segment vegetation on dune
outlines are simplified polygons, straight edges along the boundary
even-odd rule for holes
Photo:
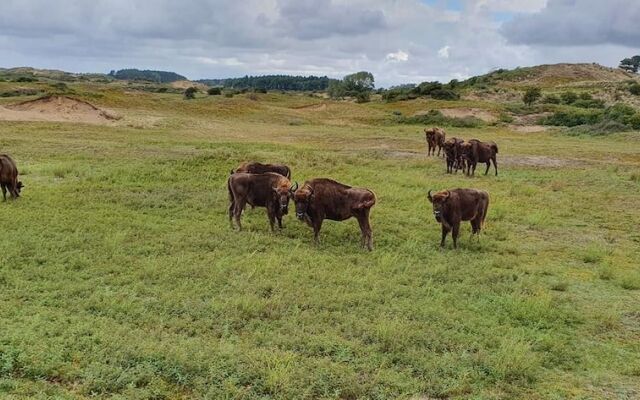
[[[429,97],[394,103],[376,100],[363,104],[292,94],[222,91],[231,97],[211,95],[184,102],[182,90],[156,92],[163,85],[66,81],[66,87],[56,87],[123,115],[124,119],[104,125],[51,122],[1,122],[0,150],[15,157],[25,186],[21,200],[0,204],[0,220],[7,221],[0,251],[0,398],[244,398],[248,399],[387,398],[509,399],[520,398],[633,398],[638,391],[640,348],[637,338],[640,281],[637,222],[639,216],[640,150],[638,133],[612,133],[605,138],[583,133],[594,127],[619,132],[634,126],[638,111],[627,103],[599,108],[578,108],[575,103],[592,101],[579,90],[568,105],[560,98],[566,87],[542,93],[558,97],[559,103],[523,105],[520,94],[507,104],[478,100],[436,100]],[[371,217],[375,250],[371,253],[359,250],[359,229],[355,221],[324,224],[319,247],[313,246],[311,229],[288,215],[282,232],[271,234],[262,208],[244,211],[244,232],[232,231],[227,218],[229,170],[245,160],[288,162],[297,182],[321,175],[375,191],[378,200]],[[486,226],[479,240],[470,239],[470,226],[463,224],[459,250],[439,250],[440,228],[433,218],[426,190],[473,186],[488,191],[491,197]],[[496,141],[499,146],[500,177],[447,175],[442,159],[425,157],[424,124],[447,126],[447,136]],[[467,126],[437,110],[444,107],[482,108],[510,118],[561,112],[596,122],[567,130],[580,138],[544,132],[525,135],[474,120]],[[0,82],[0,90],[53,88],[51,82]]]
[[[134,80],[148,81],[158,83],[169,83],[178,81],[187,80],[187,78],[174,72],[149,70],[126,69],[115,71],[110,71],[109,76],[119,80]]]
[[[262,76],[247,76],[240,78],[214,79],[203,79],[197,81],[210,86],[216,86],[234,89],[255,89],[274,90],[297,91],[322,91],[327,90],[332,79],[327,77],[307,76],[271,75],[266,75]]]

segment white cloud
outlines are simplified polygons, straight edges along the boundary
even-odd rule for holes
[[[442,59],[447,59],[449,58],[449,54],[450,46],[444,46],[438,50],[438,57]]]
[[[405,62],[409,60],[409,54],[401,50],[396,51],[398,52],[393,53],[389,53],[385,56],[387,61],[398,62]]]

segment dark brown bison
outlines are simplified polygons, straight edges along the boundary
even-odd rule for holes
[[[457,240],[459,235],[460,221],[470,221],[472,228],[472,234],[479,234],[487,214],[489,202],[489,196],[487,192],[473,189],[454,189],[441,191],[436,193],[432,196],[430,190],[427,195],[428,199],[433,205],[433,213],[436,221],[442,225],[442,236],[440,246],[444,247],[446,235],[451,231],[453,239],[453,246],[457,249]]]
[[[361,245],[369,250],[373,250],[372,231],[369,220],[370,210],[376,202],[375,194],[368,189],[356,188],[342,184],[330,179],[318,178],[305,182],[294,194],[294,200],[297,218],[304,221],[314,229],[314,241],[319,244],[319,233],[324,219],[342,221],[354,217],[358,220],[361,231]]]
[[[482,142],[476,139],[472,139],[467,142],[462,144],[462,153],[464,160],[466,163],[466,171],[467,175],[474,175],[477,163],[486,163],[487,167],[485,173],[486,176],[488,172],[492,161],[493,163],[496,177],[498,174],[496,156],[498,152],[498,148],[496,142]]]
[[[428,155],[435,155],[436,147],[438,148],[438,152],[437,156],[439,156],[442,148],[445,142],[446,134],[444,130],[440,128],[434,127],[436,128],[426,129],[424,130],[427,143],[428,147]]]
[[[443,146],[446,160],[447,173],[451,173],[456,172],[460,169],[464,169],[464,160],[462,156],[462,147],[464,140],[453,137],[447,140],[446,140]]]
[[[230,222],[233,228],[233,218],[238,228],[242,229],[240,218],[246,204],[249,204],[256,207],[265,207],[272,231],[277,218],[279,228],[282,228],[282,217],[288,213],[288,205],[291,198],[296,187],[292,188],[291,182],[285,177],[279,174],[269,172],[262,174],[236,173],[231,175],[228,179],[228,188],[230,203],[228,211]]]
[[[233,171],[233,169],[231,173],[245,173],[260,174],[270,172],[276,173],[281,175],[285,177],[290,180],[291,178],[291,172],[290,168],[286,165],[282,164],[264,164],[257,162],[244,162]]]
[[[14,199],[20,196],[21,189],[24,187],[21,181],[18,181],[18,170],[15,162],[10,156],[3,154],[0,157],[0,185],[5,202],[6,200],[6,192],[9,191],[10,196]]]

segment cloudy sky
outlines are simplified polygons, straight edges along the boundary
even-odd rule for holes
[[[80,72],[102,72],[129,67],[171,70],[195,79],[278,73],[326,75],[336,77],[360,70],[373,71],[378,86],[429,80],[447,81],[487,72],[492,69],[560,62],[596,62],[615,67],[621,58],[640,53],[640,0],[233,0],[0,0],[0,67],[29,66]]]

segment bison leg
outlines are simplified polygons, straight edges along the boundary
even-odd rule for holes
[[[283,229],[282,220],[282,216],[277,216],[278,226],[281,229]]]
[[[444,247],[445,243],[446,236],[448,235],[449,231],[449,227],[445,224],[441,224],[442,228],[442,233],[440,247]]]
[[[455,250],[457,247],[457,240],[459,235],[459,231],[460,223],[458,222],[459,223],[454,223],[452,226],[452,232],[453,246]]]
[[[267,206],[267,214],[270,226],[272,232],[275,231],[275,222],[276,218],[274,213]]]
[[[244,209],[246,205],[246,201],[242,200],[235,202],[234,211],[234,218],[237,226],[239,230],[242,230],[241,220],[241,216]]]
[[[2,184],[0,184],[3,196],[3,200],[6,201],[6,186],[3,182]]]
[[[319,233],[322,225],[323,219],[321,218],[317,218],[313,220],[314,239],[314,243],[318,246],[320,242],[319,237]]]
[[[495,171],[495,176],[499,175],[498,174],[497,167],[497,161],[495,155],[492,159]]]
[[[489,159],[486,164],[486,170],[484,175],[487,175],[491,165],[491,161]]]
[[[369,217],[370,210],[367,209],[360,212],[357,217],[361,231],[361,243],[362,247],[366,247],[371,252],[373,248],[372,237],[372,230],[370,226]]]

